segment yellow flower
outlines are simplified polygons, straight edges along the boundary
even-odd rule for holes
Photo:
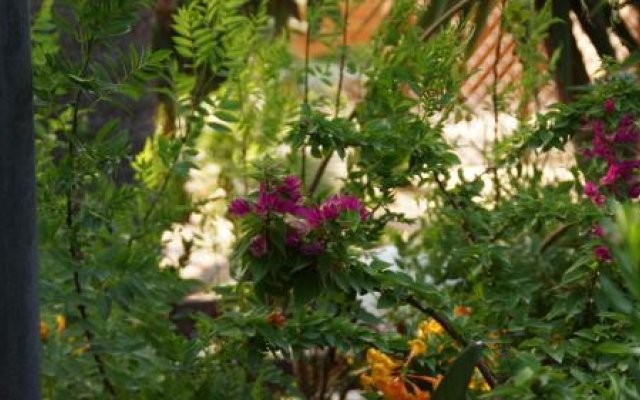
[[[444,333],[444,329],[435,319],[430,319],[430,320],[422,322],[419,327],[417,334],[418,338],[425,338],[431,335],[440,335]]]
[[[413,358],[417,356],[421,355],[425,353],[427,349],[426,345],[422,339],[413,339],[408,342],[410,346],[410,353],[408,358],[407,363]]]
[[[362,386],[365,390],[370,390],[374,388],[374,381],[372,377],[368,375],[364,374],[360,374],[360,382]]]
[[[56,316],[56,330],[58,334],[58,335],[62,335],[66,328],[66,319],[63,315],[59,314],[57,315]]]
[[[468,388],[472,390],[478,390],[483,392],[487,392],[491,390],[491,388],[488,384],[484,379],[479,379],[473,378],[469,383]]]
[[[82,355],[86,353],[90,350],[90,345],[88,344],[86,344],[82,346],[77,348],[72,351],[72,355],[78,356]]]
[[[369,365],[372,366],[377,363],[383,364],[385,368],[389,370],[394,370],[402,365],[397,361],[376,349],[371,348],[368,349],[366,358]]]
[[[472,390],[478,390],[484,392],[490,391],[491,387],[489,385],[479,372],[480,371],[476,368],[474,371],[474,375],[470,381],[469,380],[468,388]]]

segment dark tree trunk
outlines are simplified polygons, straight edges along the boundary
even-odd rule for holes
[[[552,11],[553,17],[557,18],[561,21],[552,25],[549,31],[548,46],[550,50],[548,54],[552,54],[556,49],[560,49],[560,55],[555,73],[555,78],[561,101],[566,102],[570,102],[575,98],[571,88],[588,84],[589,79],[580,50],[578,49],[576,41],[571,29],[571,20],[569,16],[570,10],[570,3],[566,0],[552,0]]]
[[[29,2],[25,0],[0,0],[0,400],[39,400],[39,360],[36,241],[35,216],[35,179],[30,46]]]

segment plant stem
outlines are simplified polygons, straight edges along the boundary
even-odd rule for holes
[[[72,175],[66,194],[66,226],[69,233],[69,253],[72,259],[79,264],[82,260],[82,252],[80,243],[78,237],[78,230],[75,222],[75,218],[79,209],[80,205],[76,198],[77,194],[74,189],[74,179]],[[79,125],[79,113],[81,101],[82,89],[78,88],[75,93],[73,104],[73,109],[71,127],[68,139],[67,148],[69,163],[69,174],[73,175],[75,170],[75,165],[76,151],[74,141],[76,139]],[[105,388],[112,396],[116,396],[116,390],[107,375],[104,362],[99,354],[93,352],[93,358],[100,374]],[[84,55],[82,64],[78,76],[82,78],[85,76],[90,62],[93,41],[91,38],[86,41],[86,48],[83,49]],[[74,286],[76,294],[80,297],[83,291],[78,268],[73,273]],[[88,314],[85,304],[79,302],[77,308],[83,321],[88,321]],[[83,332],[89,346],[91,346],[95,335],[86,327]]]
[[[445,184],[440,179],[437,172],[434,172],[434,180],[436,181],[437,185],[440,190],[446,201],[450,206],[461,214],[460,225],[464,233],[466,241],[470,244],[475,244],[476,240],[475,236],[469,227],[467,221],[464,217],[464,207],[450,194],[446,188]]]
[[[308,106],[309,100],[309,65],[310,55],[311,33],[311,0],[307,2],[306,18],[307,24],[307,29],[305,39],[305,47],[304,70],[304,95],[303,99],[305,110]],[[305,186],[306,178],[306,147],[303,142],[301,149],[301,179],[303,188]]]
[[[345,8],[343,17],[342,36],[342,41],[340,62],[338,74],[338,83],[335,104],[334,118],[338,118],[340,110],[342,89],[344,78],[344,72],[346,60],[346,55],[348,35],[349,9],[350,9],[349,0],[345,0]],[[333,150],[331,150],[325,157],[317,170],[308,193],[312,196],[317,189],[333,154]]]
[[[462,0],[449,9],[442,15],[432,24],[424,30],[421,36],[421,40],[425,40],[430,37],[441,24],[462,9],[470,0]]]
[[[568,231],[574,226],[578,225],[577,221],[561,225],[549,234],[542,242],[540,248],[540,253],[544,253],[548,248],[560,238]]]
[[[498,85],[499,73],[498,69],[501,53],[503,34],[503,16],[506,0],[502,0],[500,10],[500,21],[498,25],[498,33],[494,59],[492,70],[493,75],[492,90],[492,103],[494,122],[494,145],[498,141],[499,133],[499,100]],[[495,157],[492,157],[493,169],[492,167],[495,196],[495,203],[497,207],[501,199],[501,189]]]

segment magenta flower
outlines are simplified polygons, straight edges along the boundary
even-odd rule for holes
[[[606,201],[606,196],[600,193],[597,185],[593,182],[587,181],[584,187],[584,195],[590,198],[590,199],[594,204],[599,206],[603,205]]]
[[[616,181],[620,173],[620,166],[614,163],[609,166],[609,167],[605,176],[600,179],[600,183],[603,185],[608,186],[613,185]]]
[[[640,184],[636,184],[632,186],[631,186],[628,191],[628,194],[631,199],[635,199],[640,197]]]
[[[302,199],[302,195],[300,190],[301,186],[301,181],[297,176],[291,175],[283,178],[283,184],[278,187],[278,191],[285,194],[289,199],[295,203]]]
[[[588,181],[585,183],[584,190],[584,195],[591,198],[596,196],[599,194],[599,190],[596,184],[592,182]]]
[[[315,256],[320,254],[324,252],[325,249],[323,244],[320,242],[314,241],[316,242],[306,243],[301,246],[301,252],[305,255],[311,256]]]
[[[240,217],[244,216],[251,212],[251,204],[247,200],[240,198],[233,200],[230,204],[228,208],[228,212],[233,216]]]
[[[603,237],[604,233],[603,229],[601,225],[597,223],[594,223],[591,228],[591,234],[596,237]]]
[[[280,199],[278,195],[273,193],[269,193],[261,190],[258,196],[255,208],[257,214],[264,215],[272,211],[277,211],[280,207]]]
[[[341,212],[357,212],[362,220],[367,219],[368,213],[357,197],[350,195],[336,195],[329,198],[321,207],[324,218],[330,220],[336,219]]]
[[[267,246],[267,241],[265,235],[256,235],[251,239],[249,249],[253,256],[257,258],[261,258],[266,254],[268,249]]]
[[[302,218],[297,218],[292,215],[285,218],[285,223],[299,234],[299,236],[303,237],[310,233],[311,227],[309,223],[306,219]],[[298,215],[298,210],[296,210],[295,215]]]
[[[593,146],[592,155],[596,156],[611,162],[614,160],[614,154],[613,150],[610,145],[603,136],[599,135],[595,135],[592,141]]]
[[[319,208],[315,208],[301,207],[296,210],[296,215],[306,220],[308,224],[311,229],[315,229],[323,224],[324,220],[322,213]]]
[[[337,219],[339,215],[341,210],[340,210],[338,205],[334,202],[327,202],[321,207],[321,211],[322,215],[325,220],[333,220]]]
[[[295,214],[297,210],[299,207],[294,201],[286,199],[279,198],[275,208],[275,211],[282,213],[284,213]]]
[[[599,120],[593,120],[591,126],[592,124],[592,129],[595,137],[603,137],[604,133],[604,125],[603,121]]]
[[[594,255],[598,261],[603,262],[607,262],[612,260],[612,258],[611,254],[609,250],[606,246],[602,245],[598,245],[594,250]]]
[[[594,152],[589,148],[583,148],[581,154],[582,152],[582,157],[586,160],[593,158],[594,154]]]
[[[301,240],[301,236],[299,232],[295,230],[290,230],[288,231],[287,231],[285,239],[286,245],[291,247],[295,247],[299,244]]]
[[[606,201],[606,196],[602,194],[598,194],[597,196],[591,198],[591,200],[595,205],[600,206],[604,205]]]
[[[615,136],[614,141],[618,143],[634,143],[638,141],[640,135],[636,126],[635,125],[635,121],[632,115],[626,114],[620,121],[617,128]]]
[[[640,160],[622,160],[617,164],[618,168],[618,172],[620,176],[624,177],[628,177],[634,170],[640,168]]]
[[[613,113],[615,110],[615,100],[612,98],[610,98],[606,100],[603,105],[603,108],[606,113]]]

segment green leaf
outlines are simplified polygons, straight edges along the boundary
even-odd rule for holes
[[[480,341],[468,346],[460,356],[456,360],[443,379],[435,393],[433,400],[461,400],[467,398],[467,388],[476,366],[482,355],[483,345]]]
[[[322,289],[322,286],[320,281],[320,277],[315,267],[309,267],[300,271],[293,275],[292,279],[293,283],[293,291],[295,304],[302,305],[307,303],[319,295]]]
[[[640,347],[632,347],[627,344],[610,342],[606,342],[601,344],[596,347],[596,350],[601,353],[609,354],[632,355],[640,355]]]

